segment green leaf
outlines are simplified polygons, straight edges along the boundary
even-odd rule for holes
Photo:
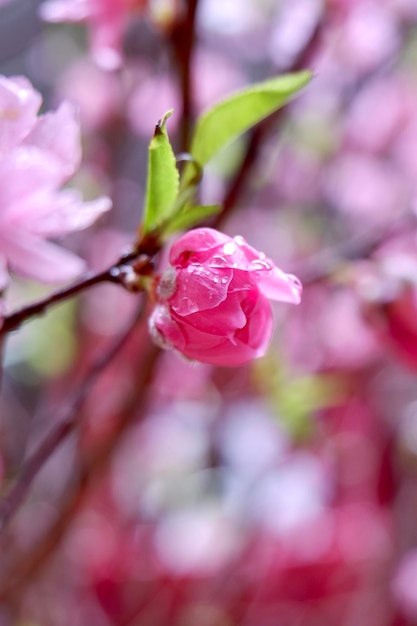
[[[170,143],[166,129],[166,121],[172,113],[172,110],[165,114],[156,126],[154,135],[149,145],[148,160],[148,169],[145,199],[145,205],[143,225],[143,229],[145,233],[149,232],[169,217],[176,199],[179,187],[179,173],[176,164],[175,156]]]
[[[187,230],[207,218],[218,213],[222,208],[218,205],[195,205],[197,206],[192,206],[185,209],[169,220],[167,227],[162,231],[166,236],[180,230]]]
[[[202,167],[226,145],[266,117],[286,104],[292,96],[308,83],[311,78],[311,72],[306,71],[288,74],[256,84],[236,93],[215,105],[199,118],[192,139],[190,153]]]

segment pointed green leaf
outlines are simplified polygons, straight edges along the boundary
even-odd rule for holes
[[[145,233],[150,231],[157,226],[169,216],[177,196],[179,185],[179,173],[176,164],[175,156],[170,143],[166,129],[166,120],[173,113],[169,110],[156,126],[154,135],[149,145],[148,160],[148,169],[145,199],[145,205],[143,227]]]
[[[187,230],[192,227],[211,216],[217,214],[221,209],[220,205],[196,205],[185,209],[172,218],[164,229],[163,231],[166,236],[180,230]]]
[[[248,88],[238,92],[217,104],[201,116],[197,122],[194,134],[192,139],[190,153],[202,167],[226,145],[266,117],[286,104],[292,96],[308,83],[311,78],[311,72],[306,71],[288,74],[253,85]]]

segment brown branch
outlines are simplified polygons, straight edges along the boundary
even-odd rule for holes
[[[144,355],[142,354],[136,368],[137,375],[132,391],[127,399],[114,428],[97,448],[91,452],[81,465],[79,476],[60,513],[58,518],[28,554],[23,555],[15,567],[4,578],[3,584],[0,590],[0,601],[9,600],[11,596],[20,592],[35,576],[45,564],[48,558],[59,544],[71,523],[86,501],[93,483],[103,472],[123,436],[131,425],[145,415],[149,398],[148,392],[160,351],[157,347],[149,343]]]
[[[195,22],[198,4],[198,0],[187,0],[187,11],[184,16],[174,27],[171,34],[171,40],[173,49],[178,65],[182,99],[182,111],[180,129],[180,147],[181,151],[187,151],[189,148],[190,137],[194,114],[193,107],[192,84],[192,57],[195,40]]]
[[[246,185],[256,164],[259,153],[259,149],[269,132],[278,125],[283,123],[287,114],[287,107],[284,107],[260,123],[252,130],[246,152],[241,165],[230,183],[223,202],[222,210],[216,217],[212,223],[214,228],[218,228],[222,225],[236,205],[240,197],[244,191]],[[289,66],[284,69],[283,73],[293,72],[303,69],[309,65],[310,60],[318,48],[325,28],[324,19],[319,22],[314,30],[297,56]]]
[[[389,222],[374,230],[358,234],[339,244],[331,247],[327,250],[323,250],[311,257],[301,262],[298,267],[293,268],[294,273],[298,276],[305,287],[318,283],[326,280],[341,269],[346,262],[368,259],[384,243],[415,230],[417,222],[414,212],[410,210],[401,217]]]
[[[24,322],[34,316],[42,315],[51,306],[67,299],[96,284],[109,280],[114,280],[111,275],[110,269],[94,274],[89,274],[80,280],[73,284],[57,291],[4,317],[2,326],[0,329],[0,334],[7,334],[17,329]]]
[[[149,268],[150,259],[159,252],[160,246],[156,233],[151,233],[140,240],[131,251],[126,254],[121,256],[112,266],[103,271],[86,275],[85,277],[69,286],[59,290],[4,317],[0,329],[0,337],[17,329],[23,323],[33,317],[44,314],[48,308],[80,293],[91,286],[104,282],[111,282],[119,284],[123,284],[123,275],[121,270],[124,266],[137,259],[140,261],[134,266],[136,274],[147,273]],[[139,257],[144,256],[141,263]]]
[[[33,482],[45,463],[67,437],[78,426],[80,417],[80,410],[92,388],[101,374],[120,350],[125,346],[138,322],[143,316],[145,305],[145,298],[134,320],[130,322],[125,330],[114,342],[107,351],[96,360],[82,384],[68,402],[58,422],[49,432],[35,450],[24,463],[19,475],[6,494],[0,502],[0,534],[2,534],[26,496]]]

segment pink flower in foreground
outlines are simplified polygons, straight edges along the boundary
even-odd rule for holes
[[[54,22],[88,22],[90,26],[90,49],[95,60],[103,69],[112,70],[117,69],[122,63],[122,50],[123,36],[126,28],[129,15],[134,9],[143,7],[147,0],[50,0],[41,5],[40,9],[41,17],[47,21]]]
[[[266,353],[273,327],[272,311],[268,299],[296,304],[300,303],[302,287],[298,279],[281,271],[262,253],[249,246],[241,236],[233,238],[209,228],[199,228],[188,232],[178,239],[171,249],[170,260],[172,267],[162,275],[156,288],[157,304],[150,318],[150,331],[156,342],[163,347],[176,349],[189,359],[220,366],[237,366]]]
[[[110,208],[110,200],[104,197],[92,202],[83,203],[79,193],[73,189],[60,190],[61,186],[78,170],[81,156],[79,128],[74,109],[67,103],[62,104],[57,111],[36,117],[41,104],[41,96],[24,77],[7,78],[0,75],[0,291],[8,284],[8,267],[22,275],[44,282],[59,282],[73,279],[84,270],[84,262],[74,254],[52,243],[45,241],[46,237],[58,237],[73,231],[84,229]]]

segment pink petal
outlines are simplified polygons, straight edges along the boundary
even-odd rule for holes
[[[169,261],[174,266],[178,265],[184,267],[190,262],[201,263],[201,255],[205,252],[232,241],[230,237],[213,229],[207,228],[197,228],[189,231],[179,238],[173,245],[170,252]]]
[[[23,276],[47,283],[67,282],[74,279],[85,270],[85,263],[77,256],[52,243],[46,242],[20,229],[9,228],[0,232],[0,246],[1,254],[6,256],[12,269]]]
[[[82,230],[90,226],[100,217],[111,208],[112,204],[110,199],[106,197],[102,197],[90,202],[82,202],[81,195],[77,190],[65,190],[64,191],[50,194],[42,198],[42,206],[38,206],[27,226],[28,230],[35,234],[49,237],[62,236],[70,232]]]
[[[61,174],[59,170],[59,164],[52,155],[41,151],[33,147],[26,146],[16,148],[9,154],[1,159],[0,164],[0,214],[2,218],[14,218],[18,219],[20,215],[25,216],[32,212],[29,199],[40,192],[45,193],[45,190],[54,188],[58,185]]]
[[[43,3],[40,7],[39,12],[42,19],[52,22],[75,22],[82,21],[91,16],[93,9],[93,4],[92,0],[51,0]]]
[[[235,338],[248,346],[254,351],[252,358],[263,356],[266,352],[268,348],[273,330],[273,318],[271,309],[268,299],[260,295],[256,300],[248,299],[242,303],[242,307],[245,312],[248,322],[246,326],[241,330],[236,331]]]
[[[154,309],[149,319],[149,327],[150,333],[156,344],[164,348],[169,348],[173,347],[181,351],[185,346],[185,339],[184,335],[176,321],[173,319],[167,306],[163,305],[157,305]]]
[[[0,151],[5,153],[18,144],[30,131],[33,126],[36,122],[36,115],[42,102],[40,94],[36,91],[28,80],[23,77],[17,77],[7,78],[0,75]]]
[[[295,276],[285,273],[275,266],[271,272],[259,272],[259,281],[258,286],[263,295],[273,300],[291,303],[295,304],[299,304],[301,300],[302,288],[301,282]]]
[[[90,34],[90,44],[92,55],[97,64],[105,70],[113,71],[117,69],[121,66],[123,61],[122,50],[122,44],[125,25],[121,16],[115,16],[108,20],[96,21],[92,23]]]
[[[81,159],[81,148],[79,124],[77,115],[74,107],[69,102],[65,102],[54,112],[50,112],[41,117],[37,120],[36,124],[25,140],[25,144],[38,148],[39,150],[47,152],[51,157],[55,159],[55,165],[60,171],[60,183],[64,182],[72,176],[79,167]]]
[[[7,259],[4,255],[0,254],[0,292],[4,291],[8,285],[9,281],[9,274],[7,270]]]
[[[236,330],[244,327],[247,322],[247,318],[241,306],[240,298],[236,295],[230,295],[216,307],[215,312],[211,309],[199,311],[181,318],[182,323],[195,327],[208,334],[226,336],[233,334]]]
[[[200,331],[182,326],[182,330],[185,336],[185,346],[179,349],[182,354],[188,358],[200,362],[218,366],[233,367],[241,365],[251,360],[257,356],[256,351],[251,347],[245,343],[236,340],[233,336],[229,337],[223,337],[207,334]]]
[[[174,347],[187,357],[193,360],[204,362],[211,362],[205,357],[211,358],[212,353],[216,353],[219,348],[229,344],[229,339],[224,337],[205,332],[186,324],[181,324],[177,323],[181,330],[183,337],[181,345],[174,345]]]
[[[226,299],[229,285],[232,279],[233,274],[233,270],[226,268],[212,268],[200,265],[190,265],[186,269],[178,270],[176,276],[177,284],[175,293],[170,300],[170,304],[172,308],[178,315],[182,316],[189,315],[196,312],[215,308]]]

